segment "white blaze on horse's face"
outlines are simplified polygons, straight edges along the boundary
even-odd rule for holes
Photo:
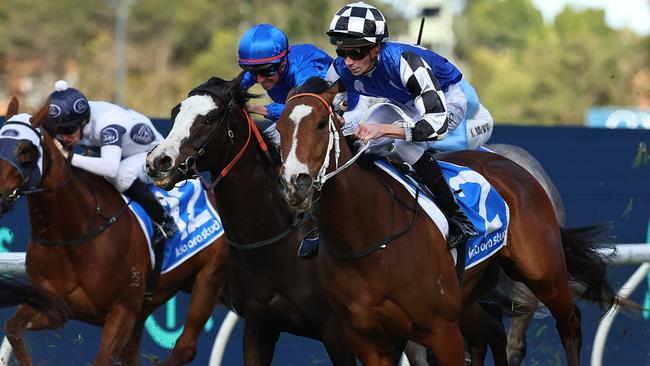
[[[301,104],[294,107],[289,117],[294,124],[294,128],[290,150],[284,164],[284,172],[283,176],[286,182],[291,182],[291,177],[302,173],[309,174],[309,170],[308,166],[299,160],[296,153],[298,142],[298,131],[301,120],[312,112],[312,107],[310,106]]]
[[[179,112],[174,121],[173,127],[169,134],[154,150],[155,155],[163,154],[172,158],[176,161],[180,152],[180,147],[182,142],[189,137],[191,128],[198,116],[206,114],[218,108],[211,96],[205,95],[193,95],[184,100],[181,104]]]

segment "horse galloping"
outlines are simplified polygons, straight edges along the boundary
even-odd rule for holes
[[[0,297],[12,300],[3,302],[2,307],[24,303],[6,323],[7,336],[21,365],[32,365],[23,337],[23,331],[58,328],[69,318],[104,326],[99,349],[93,365],[109,365],[116,361],[130,365],[140,365],[139,344],[146,316],[181,289],[192,292],[190,307],[184,329],[164,365],[179,365],[189,363],[195,356],[198,335],[212,312],[225,285],[227,266],[227,248],[224,236],[174,269],[160,276],[153,298],[144,305],[145,285],[152,273],[148,243],[135,216],[111,184],[102,178],[72,167],[55,147],[52,136],[40,126],[48,114],[49,101],[32,117],[26,114],[18,115],[18,101],[14,98],[9,106],[0,142],[0,215],[11,209],[19,197],[27,195],[31,227],[30,241],[27,248],[26,269],[31,285],[5,280],[0,283]],[[21,134],[20,139],[7,138]]]
[[[322,291],[317,271],[313,263],[298,258],[296,254],[301,240],[315,225],[308,216],[294,215],[276,188],[278,161],[273,158],[274,150],[269,150],[243,106],[251,96],[239,87],[241,77],[228,82],[214,77],[191,91],[188,97],[172,110],[172,129],[165,140],[149,153],[147,160],[149,174],[159,187],[168,188],[189,175],[198,175],[200,171],[209,171],[213,180],[212,184],[230,247],[230,270],[228,283],[232,307],[244,320],[244,365],[271,365],[275,347],[281,331],[322,341],[333,363],[337,365],[353,365],[356,360],[342,337],[342,325],[331,309]]]
[[[441,364],[463,364],[463,346],[458,326],[461,307],[470,306],[494,284],[495,273],[502,267],[511,278],[524,282],[550,310],[554,317],[570,365],[578,365],[581,342],[580,310],[574,304],[568,277],[586,286],[588,298],[607,309],[618,299],[605,278],[606,263],[594,247],[603,227],[593,226],[586,230],[568,230],[558,225],[552,205],[544,189],[527,171],[510,160],[492,153],[471,151],[442,154],[441,159],[457,165],[469,167],[483,176],[499,193],[508,205],[511,220],[507,230],[508,244],[491,257],[465,272],[463,287],[459,287],[443,233],[415,204],[415,199],[398,183],[372,164],[367,169],[352,163],[353,153],[345,143],[339,143],[341,132],[330,106],[338,86],[331,86],[321,80],[312,80],[288,100],[284,112],[277,125],[282,141],[283,166],[281,174],[285,195],[290,205],[300,212],[312,210],[313,201],[318,203],[313,209],[319,223],[327,254],[318,258],[324,286],[331,303],[348,324],[345,335],[363,364],[386,365],[391,363],[396,349],[405,339],[413,340],[432,349]]]

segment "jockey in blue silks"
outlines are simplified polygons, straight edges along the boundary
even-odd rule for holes
[[[287,38],[284,32],[271,24],[259,24],[252,27],[243,34],[240,40],[238,52],[238,59],[240,67],[246,71],[241,82],[242,88],[248,89],[258,82],[266,90],[273,103],[265,105],[247,105],[246,110],[251,113],[261,115],[266,121],[256,122],[265,135],[279,146],[280,136],[275,125],[284,110],[288,94],[292,89],[301,85],[311,77],[325,78],[327,71],[333,60],[328,54],[313,45],[307,44],[300,44],[289,46]],[[310,237],[305,239],[299,248],[298,255],[303,258],[310,258],[317,254],[318,233],[314,232]]]
[[[284,110],[284,104],[290,90],[302,84],[311,77],[325,77],[328,68],[332,62],[332,58],[323,51],[310,44],[300,44],[289,46],[287,38],[284,32],[271,24],[258,24],[246,31],[240,39],[238,51],[238,59],[240,67],[246,71],[241,82],[242,88],[248,89],[258,82],[266,90],[273,103],[265,105],[248,105],[247,110],[251,113],[260,115],[268,120],[260,126],[265,135],[271,138],[275,143],[279,144],[279,135],[274,125]]]
[[[366,142],[390,141],[393,146],[395,158],[409,164],[417,171],[433,194],[439,206],[450,222],[449,247],[456,248],[478,233],[457,202],[442,174],[442,170],[428,149],[453,150],[468,148],[467,132],[461,129],[460,138],[445,146],[445,140],[462,125],[466,126],[469,119],[478,119],[479,125],[492,124],[492,119],[488,111],[479,104],[476,94],[468,83],[463,80],[461,72],[449,61],[432,51],[417,46],[387,41],[389,35],[386,21],[383,15],[376,7],[360,2],[345,5],[338,11],[331,22],[328,34],[338,56],[328,71],[327,80],[331,82],[341,81],[348,95],[348,110],[343,116],[344,129],[355,134],[360,139]],[[356,108],[360,95],[372,97],[386,98],[400,117],[389,120],[381,120],[358,124],[366,107]]]

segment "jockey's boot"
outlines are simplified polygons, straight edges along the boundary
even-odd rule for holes
[[[152,245],[154,249],[164,244],[176,231],[177,227],[172,217],[166,214],[164,209],[146,184],[138,179],[136,179],[130,187],[124,192],[130,197],[141,205],[152,220],[154,228],[154,232],[152,240]]]
[[[320,235],[318,230],[314,229],[308,233],[302,241],[298,250],[298,256],[303,259],[308,259],[317,256],[319,247],[320,239]]]
[[[434,196],[436,202],[449,221],[449,227],[448,246],[450,250],[463,244],[470,238],[478,235],[477,231],[462,209],[456,201],[455,197],[443,176],[441,168],[435,159],[429,152],[425,151],[423,155],[413,164],[413,168],[415,169]]]

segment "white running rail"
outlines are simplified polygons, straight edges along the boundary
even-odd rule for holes
[[[636,244],[619,244],[615,246],[616,255],[612,258],[615,265],[642,264],[639,268],[623,287],[619,293],[620,297],[628,297],[632,292],[643,280],[650,269],[650,245],[643,243]],[[221,366],[224,353],[230,336],[239,318],[234,312],[230,311],[226,316],[215,339],[209,361],[209,366]],[[619,309],[615,307],[602,320],[597,332],[592,353],[592,366],[601,366],[601,362],[608,331]],[[25,275],[25,253],[20,251],[15,253],[0,253],[0,274],[9,275]],[[7,366],[12,352],[12,348],[5,337],[0,347],[0,366]],[[401,366],[409,366],[408,361],[402,356]],[[610,255],[614,253],[610,248],[600,252]]]

